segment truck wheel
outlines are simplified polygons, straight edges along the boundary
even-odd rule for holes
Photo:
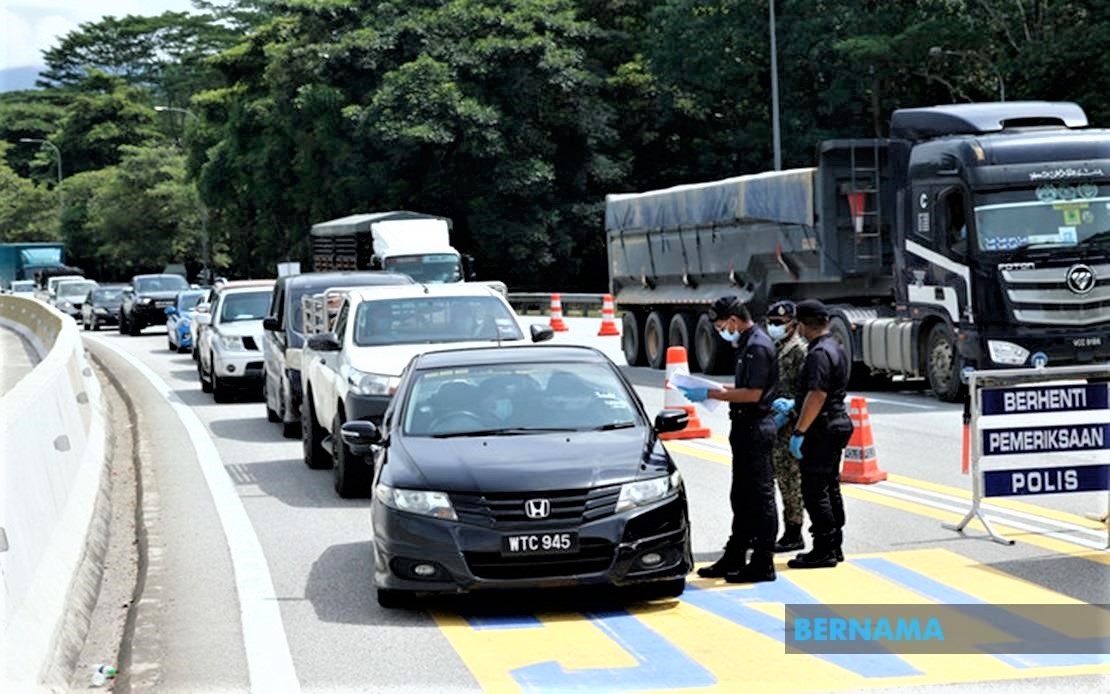
[[[678,312],[671,319],[668,332],[668,346],[680,346],[686,349],[688,358],[688,369],[692,372],[698,370],[699,366],[692,339],[696,328],[696,323],[692,314],[688,312]]]
[[[938,399],[945,402],[958,402],[962,395],[962,384],[959,378],[958,361],[953,333],[946,323],[936,324],[929,334],[925,355],[927,377],[931,389]]]
[[[332,445],[334,464],[333,468],[334,488],[341,498],[354,498],[363,497],[368,495],[371,483],[370,466],[352,453],[342,439],[341,430],[344,418],[340,412],[333,418],[332,435]]]
[[[322,445],[325,434],[316,421],[316,417],[312,403],[311,393],[306,392],[304,402],[302,406],[302,442],[304,462],[310,469],[326,469],[332,466],[332,460]]]
[[[635,311],[627,311],[623,313],[621,338],[622,342],[622,349],[628,366],[643,366],[645,362],[643,343],[643,321]]]
[[[726,370],[726,357],[729,347],[719,336],[712,322],[706,313],[702,313],[698,318],[694,332],[694,351],[700,370],[706,374],[715,374]]]
[[[647,365],[654,369],[663,369],[665,365],[667,342],[667,332],[665,316],[660,311],[653,311],[647,315],[644,330],[644,348]]]
[[[831,316],[829,323],[829,330],[834,339],[839,343],[847,358],[848,366],[848,382],[851,382],[853,372],[857,370],[854,360],[854,356],[850,330],[846,321],[841,316]],[[866,366],[860,365],[857,369],[866,369]]]

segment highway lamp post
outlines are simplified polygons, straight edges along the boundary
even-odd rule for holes
[[[932,46],[928,52],[928,56],[932,58],[939,58],[947,56],[969,57],[980,58],[982,57],[973,51],[953,50],[945,49],[939,46]],[[993,71],[997,80],[999,93],[999,102],[1005,102],[1005,88],[1003,78],[1001,72],[993,62],[983,62]]]
[[[200,198],[199,189],[198,192],[198,199],[200,211],[202,227],[202,260],[204,264],[204,268],[202,272],[210,284],[214,275],[212,268],[212,259],[210,253],[210,241],[208,231],[208,210],[206,206]],[[191,111],[185,108],[168,106],[155,106],[154,111],[161,113],[171,112],[182,114],[187,117],[191,117],[199,121],[199,117]]]
[[[56,159],[57,165],[57,185],[59,201],[59,216],[60,224],[63,219],[64,213],[64,198],[62,190],[63,173],[62,166],[62,158],[60,150],[57,146],[48,140],[39,138],[21,138],[18,142],[25,143],[35,143],[47,146],[52,149]]]
[[[772,127],[774,170],[778,171],[782,169],[780,135],[779,102],[777,56],[776,22],[775,13],[775,0],[769,0],[770,65],[771,69]]]

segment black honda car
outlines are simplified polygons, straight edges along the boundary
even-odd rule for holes
[[[344,453],[359,456],[378,469],[373,489],[374,581],[381,606],[400,606],[417,593],[456,593],[499,588],[535,588],[592,585],[639,586],[652,597],[681,595],[692,561],[685,490],[679,471],[657,437],[659,433],[684,428],[687,416],[683,410],[664,410],[652,425],[630,384],[602,353],[585,347],[529,346],[433,352],[416,357],[408,366],[380,428],[368,421],[354,421],[342,426]]]

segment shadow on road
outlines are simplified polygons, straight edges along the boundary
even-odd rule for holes
[[[277,443],[287,440],[281,437],[281,433],[276,424],[269,422],[266,417],[264,408],[260,403],[254,415],[240,418],[213,420],[208,424],[213,434],[220,438],[251,443]],[[259,399],[250,399],[251,403]]]
[[[331,470],[313,470],[306,467],[300,457],[260,462],[224,465],[235,486],[257,485],[261,496],[272,497],[291,507],[302,508],[366,508],[368,513],[370,498],[356,499],[342,499],[334,490]],[[251,494],[240,491],[244,498],[249,498]]]

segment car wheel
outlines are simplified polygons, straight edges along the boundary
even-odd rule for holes
[[[91,319],[91,331],[99,331],[100,327],[99,323],[96,317],[94,315]]]
[[[264,378],[262,388],[263,394],[263,398],[265,406],[267,419],[269,422],[276,423],[281,421],[281,419],[277,411],[276,411],[270,407],[270,402],[267,385],[268,379]]]
[[[209,370],[209,374],[214,401],[218,403],[225,403],[230,401],[231,397],[230,389],[223,381],[220,377],[215,374],[214,365],[210,360]]]
[[[341,430],[344,419],[341,413],[337,413],[333,420],[332,432],[333,468],[334,487],[339,496],[346,498],[355,498],[368,496],[371,481],[370,466],[352,453],[342,439]]]
[[[127,321],[125,316],[121,311],[121,313],[118,325],[118,331],[120,335],[124,335],[128,333],[128,326]]]
[[[199,362],[199,348],[196,347],[194,342],[194,346],[191,351],[193,360]]]
[[[212,392],[212,386],[211,381],[207,380],[205,371],[203,367],[203,362],[198,359],[197,366],[198,375],[200,382],[202,392],[207,393]]]
[[[143,326],[139,323],[133,319],[128,322],[128,334],[131,336],[140,336]]]
[[[322,428],[317,424],[310,393],[306,393],[304,403],[302,407],[302,437],[303,455],[306,466],[312,469],[326,469],[333,464],[331,458],[322,446],[324,435]]]
[[[279,401],[281,408],[279,417],[282,423],[282,434],[284,438],[298,438],[301,434],[301,424],[299,419],[292,421],[286,421],[292,407],[291,403],[283,395]]]
[[[376,592],[377,601],[380,607],[390,609],[404,608],[410,606],[413,601],[413,595],[409,592],[390,589],[383,589],[379,588]]]
[[[82,327],[84,331],[89,331],[90,329],[90,325],[88,321],[82,317]]]
[[[172,339],[167,332],[167,344],[170,351],[176,352],[177,348]]]

